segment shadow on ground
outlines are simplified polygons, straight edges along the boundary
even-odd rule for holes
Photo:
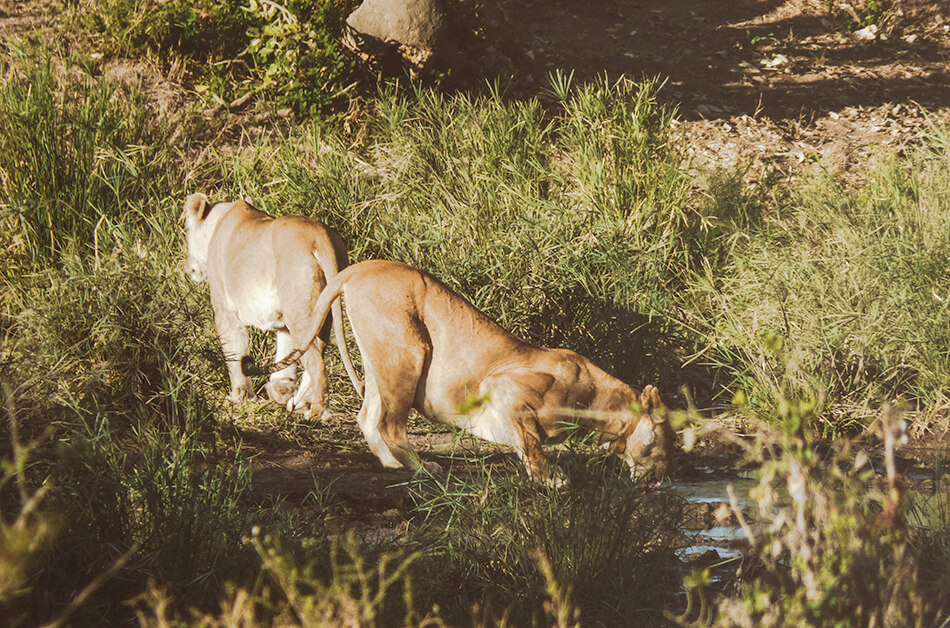
[[[900,3],[904,16],[892,18],[884,41],[857,42],[848,37],[840,19],[830,16],[820,0],[597,0],[581,3],[571,0],[499,0],[495,3],[502,51],[511,61],[518,92],[529,93],[545,89],[549,72],[561,70],[582,81],[605,72],[610,78],[652,76],[669,77],[663,95],[669,101],[680,104],[684,119],[764,115],[776,118],[793,118],[846,106],[875,107],[887,103],[913,102],[928,108],[950,106],[950,6],[938,1],[908,0]]]

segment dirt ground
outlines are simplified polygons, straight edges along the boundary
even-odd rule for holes
[[[555,69],[573,73],[576,82],[604,73],[613,79],[658,76],[666,81],[660,98],[679,107],[679,125],[691,145],[690,166],[701,188],[703,174],[719,168],[744,171],[747,183],[787,181],[814,167],[827,170],[858,186],[876,150],[906,150],[926,135],[929,121],[950,123],[950,4],[937,0],[897,0],[895,11],[872,39],[861,42],[840,29],[840,22],[830,16],[823,0],[568,0],[498,0],[492,6],[496,40],[486,42],[486,59],[508,80],[514,95],[534,95],[547,87],[546,76]],[[352,417],[340,415],[321,424],[274,430],[235,420],[230,427],[240,434],[254,465],[253,501],[301,507],[311,499],[334,499],[353,516],[374,525],[397,526],[409,505],[407,491],[398,485],[409,479],[408,473],[382,470],[365,445]],[[194,100],[180,67],[164,68],[141,61],[109,60],[105,69],[114,79],[141,84],[163,114]],[[473,453],[497,463],[513,454],[417,424],[409,435],[416,448],[445,466],[460,465]],[[0,40],[56,26],[43,1],[0,0]],[[709,441],[681,459],[675,479],[684,480],[734,467],[738,450],[725,442]],[[267,118],[244,112],[225,124],[250,124]],[[322,498],[316,487],[327,488]]]
[[[525,92],[543,88],[550,70],[574,71],[575,81],[606,73],[610,78],[656,76],[667,81],[660,98],[678,106],[682,127],[692,146],[694,173],[718,167],[730,170],[746,168],[752,181],[766,173],[793,177],[804,168],[820,167],[858,184],[870,157],[879,147],[903,149],[927,133],[927,120],[950,121],[950,4],[938,1],[910,0],[895,2],[894,14],[882,24],[874,40],[857,41],[841,29],[841,19],[828,13],[826,0],[601,0],[581,4],[568,0],[507,0],[503,5],[513,68]]]

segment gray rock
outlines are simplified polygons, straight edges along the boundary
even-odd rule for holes
[[[369,36],[382,41],[427,48],[436,52],[442,45],[447,22],[445,11],[440,0],[365,0],[347,19],[347,24],[362,35]]]

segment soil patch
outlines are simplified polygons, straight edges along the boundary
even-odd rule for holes
[[[550,71],[573,73],[576,82],[604,74],[612,79],[658,76],[666,82],[660,97],[678,108],[683,130],[690,143],[694,176],[717,169],[746,172],[748,182],[760,181],[766,173],[783,180],[814,166],[839,175],[854,184],[860,184],[867,162],[880,147],[903,149],[926,136],[929,121],[947,124],[950,116],[950,5],[922,0],[898,1],[873,41],[856,41],[828,11],[823,0],[602,0],[582,5],[566,0],[500,0],[499,7],[506,52],[513,62],[513,90],[524,95],[544,92]]]

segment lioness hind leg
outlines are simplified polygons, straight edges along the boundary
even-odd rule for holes
[[[366,367],[363,404],[357,418],[358,424],[370,448],[384,466],[388,468],[404,468],[415,470],[423,468],[432,473],[441,472],[441,467],[437,463],[431,462],[424,463],[408,443],[407,422],[414,394],[414,386],[400,386],[396,388],[381,388],[371,367]],[[403,373],[405,378],[401,383],[418,381],[411,371]]]
[[[295,409],[304,407],[306,401],[312,393],[312,384],[310,376],[308,372],[304,371],[301,377],[300,384],[292,397],[286,402],[286,407],[289,412],[293,412]]]
[[[215,324],[228,370],[231,389],[228,399],[233,402],[239,403],[249,399],[253,400],[256,396],[254,392],[251,379],[243,374],[241,362],[248,352],[249,338],[247,330],[237,317],[231,312],[225,308],[220,306],[213,301],[215,316]]]
[[[307,419],[324,418],[329,415],[328,406],[328,384],[324,359],[324,350],[327,343],[318,337],[311,348],[302,356],[301,361],[304,367],[305,373],[309,378],[309,387],[301,387],[304,394],[309,391],[308,395],[297,395],[302,397],[300,405],[297,405],[297,397],[294,397],[295,409],[305,409],[305,415]]]
[[[370,449],[386,468],[401,468],[405,465],[392,451],[380,432],[379,425],[383,410],[379,391],[371,372],[367,371],[365,377],[364,399],[357,417],[357,422]]]
[[[281,404],[286,404],[292,400],[295,392],[295,386],[292,379],[278,378],[271,378],[265,386],[265,390],[270,400]]]
[[[287,367],[271,374],[265,389],[270,400],[283,404],[288,403],[294,395],[295,385],[296,365],[292,364]],[[282,360],[294,349],[292,339],[288,331],[278,330],[276,336],[276,345],[275,362]]]
[[[402,466],[414,470],[424,469],[430,473],[442,473],[442,468],[438,463],[430,461],[425,463],[413,449],[408,440],[407,426],[408,418],[412,405],[410,400],[401,399],[396,402],[383,407],[378,427],[383,440],[394,457],[399,460]]]

